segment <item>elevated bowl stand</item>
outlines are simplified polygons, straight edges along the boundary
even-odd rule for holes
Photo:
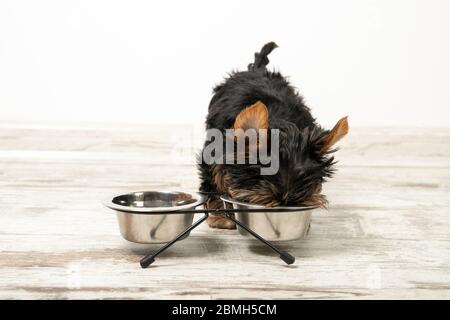
[[[288,209],[290,208],[271,208],[249,209],[205,209],[176,210],[172,212],[179,214],[203,213],[205,215],[196,221],[172,240],[164,245],[155,252],[147,255],[140,260],[140,264],[142,268],[146,268],[155,262],[155,258],[166,250],[178,241],[184,238],[191,231],[207,220],[208,216],[213,213],[222,215],[235,223],[255,238],[267,246],[279,255],[280,259],[289,265],[295,263],[295,258],[287,252],[281,250],[252,230],[237,220],[233,215],[235,212],[252,212],[256,213],[271,212],[281,212],[304,211],[313,209],[311,208],[306,208],[302,209],[296,208]],[[167,211],[162,211],[161,213],[167,214]],[[158,213],[157,211],[153,211],[152,214]]]

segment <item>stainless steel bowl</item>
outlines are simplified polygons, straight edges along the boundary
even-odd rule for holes
[[[305,237],[309,229],[311,221],[311,211],[315,208],[306,208],[311,210],[304,210],[306,207],[298,207],[299,211],[285,212],[250,212],[236,212],[236,218],[237,220],[267,240],[272,241],[284,241],[301,239]],[[264,206],[236,201],[225,195],[221,197],[226,209],[253,209],[264,208]],[[252,236],[243,229],[238,226],[239,233],[245,236]],[[276,207],[279,208],[296,208],[294,207]]]
[[[143,243],[164,243],[172,240],[183,231],[191,225],[192,225],[194,214],[177,214],[175,210],[180,210],[193,209],[206,201],[205,197],[199,193],[192,194],[184,192],[174,191],[139,191],[115,196],[108,199],[104,202],[105,206],[116,211],[121,235],[125,239],[132,242]],[[163,211],[168,213],[155,213],[155,211]]]

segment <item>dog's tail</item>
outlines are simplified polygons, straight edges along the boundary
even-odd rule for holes
[[[269,61],[268,56],[274,49],[278,47],[275,42],[270,42],[264,45],[259,53],[255,53],[255,58],[254,63],[249,64],[248,66],[248,70],[266,69],[267,64],[268,65]]]

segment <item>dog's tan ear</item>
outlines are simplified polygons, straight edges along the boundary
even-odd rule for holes
[[[248,129],[253,129],[257,130],[262,129],[268,129],[269,125],[269,115],[267,107],[260,101],[258,101],[252,105],[247,107],[239,113],[235,120],[234,124],[233,129],[243,129],[244,131]]]
[[[349,129],[347,116],[342,118],[338,121],[334,127],[326,137],[324,143],[324,144],[321,149],[321,152],[324,153],[330,150],[331,147],[340,140],[348,133]]]

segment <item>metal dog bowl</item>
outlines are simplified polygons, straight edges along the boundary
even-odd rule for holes
[[[312,210],[305,210],[305,207],[297,207],[300,211],[284,212],[236,212],[236,219],[243,224],[267,240],[272,241],[284,241],[301,239],[305,237],[309,229],[311,221]],[[264,206],[236,201],[225,195],[221,197],[226,209],[252,209],[265,208]],[[245,236],[251,236],[248,232],[238,226],[239,233]],[[275,207],[278,209],[295,209],[296,207]]]
[[[132,242],[143,243],[164,243],[172,240],[187,228],[192,225],[194,213],[184,214],[176,213],[177,210],[186,210],[193,209],[206,201],[205,197],[198,193],[193,194],[175,191],[140,191],[114,196],[104,202],[105,206],[116,211],[121,235],[125,239]]]

